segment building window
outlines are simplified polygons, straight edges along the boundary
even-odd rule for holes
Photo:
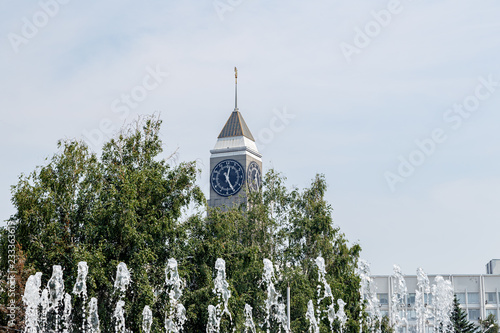
[[[415,295],[417,294],[413,293],[409,293],[408,295],[407,302],[408,300],[408,305],[413,306],[415,305]]]
[[[430,294],[424,294],[424,303],[427,305],[431,305],[432,303],[432,294],[428,293]]]
[[[380,305],[388,305],[388,294],[386,293],[378,293],[377,296]]]
[[[468,304],[479,304],[479,293],[475,292],[470,292],[472,293],[467,293],[467,298]]]
[[[383,310],[381,311],[380,312],[381,318],[388,317],[388,311]]]
[[[457,293],[455,294],[457,298],[457,299],[460,304],[466,304],[465,295],[465,293]]]
[[[490,314],[493,314],[496,320],[498,318],[497,314],[497,310],[495,309],[486,309],[486,314],[487,318]]]
[[[486,292],[486,304],[497,304],[497,296],[495,292]]]
[[[469,309],[468,312],[469,317],[468,320],[473,321],[478,321],[478,320],[480,317],[480,310],[478,309]]]
[[[410,320],[416,320],[417,318],[416,311],[412,309],[413,310],[408,310],[407,315],[407,319]]]

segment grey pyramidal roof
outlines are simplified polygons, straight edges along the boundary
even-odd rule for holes
[[[218,137],[219,138],[233,137],[240,136],[244,136],[255,142],[255,141],[241,114],[236,108],[232,113]]]

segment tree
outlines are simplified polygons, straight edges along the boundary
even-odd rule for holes
[[[385,316],[381,319],[380,324],[380,332],[383,333],[394,333],[394,329],[390,324],[390,320],[388,316]]]
[[[499,327],[498,323],[494,314],[489,314],[484,320],[482,319],[479,320],[479,327],[481,332],[484,333],[498,333],[499,331]]]
[[[293,332],[307,332],[310,326],[305,317],[310,299],[317,307],[319,276],[316,260],[320,255],[325,259],[326,281],[331,287],[334,302],[329,298],[321,300],[321,311],[331,305],[339,312],[338,298],[344,300],[347,319],[343,332],[358,332],[363,306],[359,293],[360,280],[355,271],[361,247],[357,244],[349,246],[345,237],[333,223],[331,206],[325,199],[327,185],[324,176],[318,174],[304,190],[286,188],[284,177],[271,169],[265,176],[262,190],[246,193],[248,199],[238,206],[204,210],[206,202],[201,190],[195,183],[198,171],[193,161],[172,166],[167,159],[161,157],[162,145],[159,135],[161,120],[150,116],[105,144],[99,157],[78,140],[59,141],[59,151],[43,165],[27,176],[23,175],[12,189],[12,201],[17,211],[8,221],[14,226],[15,239],[26,255],[24,272],[42,271],[42,287],[46,286],[55,264],[63,268],[66,291],[70,293],[76,280],[78,263],[85,260],[89,268],[87,279],[88,297],[97,297],[102,331],[110,331],[114,324],[113,312],[119,299],[125,300],[126,327],[134,332],[142,332],[142,311],[147,304],[153,312],[152,332],[163,332],[165,314],[170,310],[165,283],[165,270],[169,258],[177,258],[179,276],[185,283],[181,301],[186,308],[187,320],[183,331],[205,332],[208,319],[208,306],[219,302],[214,292],[214,267],[218,258],[225,259],[227,280],[231,294],[228,306],[231,316],[225,314],[221,321],[221,332],[244,331],[244,304],[252,305],[255,322],[261,322],[265,315],[266,286],[261,283],[265,258],[273,261],[276,272],[276,290],[285,296],[288,284],[292,289],[291,324]],[[114,291],[117,264],[125,262],[131,273],[132,282],[124,294]],[[83,300],[73,296],[73,331],[78,332],[83,322]],[[6,272],[9,237],[5,228],[0,237],[0,269]],[[186,218],[182,213],[193,203],[200,209]],[[321,333],[329,328],[329,321],[323,315]],[[276,320],[271,319],[270,332],[278,332]],[[334,329],[341,328],[338,320]]]
[[[454,299],[453,308],[451,318],[452,330],[456,333],[474,333],[478,332],[477,326],[467,320],[467,315],[465,311],[461,308],[458,300],[455,295]]]
[[[2,302],[0,306],[1,322],[11,330],[21,330],[24,326],[24,318],[22,297],[24,293],[25,284],[29,276],[34,273],[33,269],[25,268],[26,257],[19,244],[15,244],[15,251],[17,254],[15,261],[11,270],[4,271],[0,278],[0,290],[7,291],[2,294]]]
[[[212,275],[214,264],[217,258],[224,258],[226,262],[227,277],[232,293],[229,304],[233,322],[229,323],[229,318],[223,318],[223,328],[229,332],[230,327],[242,332],[245,318],[243,312],[245,302],[252,306],[254,318],[258,321],[264,318],[264,302],[267,297],[262,283],[263,259],[271,259],[278,270],[276,286],[281,295],[286,295],[286,288],[289,284],[292,291],[291,322],[292,332],[307,332],[310,326],[305,317],[309,300],[317,301],[318,273],[315,263],[316,258],[322,254],[326,262],[327,276],[335,300],[342,298],[347,304],[345,309],[348,319],[345,332],[359,331],[359,314],[362,309],[359,292],[359,277],[354,273],[360,250],[359,245],[348,246],[345,237],[333,224],[331,216],[332,208],[325,200],[326,182],[322,175],[316,176],[309,187],[301,191],[297,189],[287,189],[284,184],[285,178],[271,169],[264,178],[262,191],[248,193],[248,203],[233,207],[210,209],[207,217],[196,216],[189,220],[191,260],[185,260],[183,264],[189,266],[188,285],[192,287],[187,291],[186,302],[192,304],[188,309],[188,331],[203,331],[207,318],[207,306],[217,301],[212,291],[213,286]],[[330,325],[324,317],[322,332]],[[276,322],[270,332],[276,331]]]
[[[90,151],[84,143],[73,140],[58,142],[59,150],[46,165],[38,168],[28,176],[21,176],[18,184],[13,187],[13,203],[18,212],[9,219],[15,226],[16,239],[27,255],[26,265],[42,273],[43,287],[52,273],[52,265],[61,265],[64,270],[66,289],[70,292],[76,278],[77,262],[86,261],[90,269],[87,281],[90,297],[95,296],[99,302],[101,326],[111,327],[113,309],[117,298],[113,291],[113,282],[118,262],[125,262],[132,273],[132,285],[125,295],[127,299],[125,311],[132,331],[139,332],[142,319],[142,310],[145,305],[154,305],[154,290],[161,290],[164,285],[164,268],[169,257],[182,256],[182,246],[178,246],[186,237],[181,221],[182,210],[192,202],[200,205],[204,200],[203,194],[195,183],[197,172],[195,163],[181,163],[177,166],[170,166],[166,160],[161,158],[162,144],[159,138],[160,120],[151,116],[138,122],[136,128],[131,128],[104,145],[100,159]],[[8,264],[6,260],[7,239],[4,234],[1,240],[2,257],[1,267],[4,272]],[[154,310],[157,315],[165,311],[159,304]],[[154,322],[153,328],[163,327],[163,322]]]

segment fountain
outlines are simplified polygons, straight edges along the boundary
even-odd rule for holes
[[[316,264],[318,268],[318,281],[319,283],[317,287],[318,300],[317,301],[317,321],[319,322],[321,319],[321,303],[324,299],[328,298],[330,301],[328,306],[326,310],[323,310],[323,312],[327,313],[327,317],[330,325],[330,330],[333,331],[333,327],[336,316],[334,308],[334,304],[335,304],[332,293],[331,288],[326,278],[326,267],[324,257],[318,256],[316,260]],[[323,297],[321,293],[324,288]]]
[[[216,277],[214,281],[214,287],[213,292],[218,296],[219,304],[215,307],[223,306],[221,317],[226,312],[231,319],[231,315],[228,309],[228,301],[231,296],[231,291],[228,289],[229,285],[226,279],[225,262],[222,258],[218,258],[215,265],[216,272]]]
[[[125,323],[124,310],[123,308],[125,304],[126,303],[122,300],[118,300],[113,315],[113,317],[115,321],[115,332],[118,333],[125,333],[126,331]]]
[[[87,324],[89,328],[89,332],[92,333],[100,333],[100,322],[98,312],[97,299],[94,297],[90,299],[88,311],[89,315],[88,316]]]
[[[85,299],[87,296],[87,291],[86,280],[88,273],[88,267],[87,263],[82,261],[78,263],[77,279],[74,286],[73,290],[73,294],[84,297]]]
[[[42,292],[40,300],[41,310],[41,322],[39,326],[41,331],[43,332],[48,329],[47,328],[47,322],[48,320],[47,315],[49,308],[49,296],[48,289],[44,289]]]
[[[63,322],[64,326],[63,331],[63,333],[68,333],[70,330],[71,323],[70,323],[72,307],[71,302],[71,297],[67,292],[64,297],[64,303]]]
[[[278,325],[280,333],[282,329],[286,332],[289,332],[288,318],[287,318],[285,310],[285,305],[279,301],[281,297],[281,295],[276,289],[274,285],[275,279],[274,268],[272,262],[268,259],[264,259],[264,271],[262,277],[262,281],[266,286],[267,294],[267,298],[265,302],[265,307],[266,315],[265,320],[266,332],[270,333],[271,323],[271,314],[274,320],[275,319],[279,326]]]
[[[229,289],[229,284],[226,280],[225,261],[221,258],[217,258],[215,266],[216,272],[216,276],[214,282],[214,287],[213,292],[217,295],[218,301],[217,306],[209,305],[208,309],[209,317],[209,322],[207,326],[207,333],[219,332],[221,319],[225,312],[229,317],[232,322],[232,316],[228,309],[228,301],[231,296],[231,292]]]
[[[208,319],[206,332],[209,333],[215,333],[219,332],[220,328],[220,320],[217,314],[217,311],[215,307],[216,306],[210,305],[208,307]]]
[[[357,272],[360,277],[361,281],[360,286],[360,294],[362,298],[366,303],[366,311],[368,315],[367,322],[367,326],[368,330],[373,330],[377,331],[380,330],[380,327],[376,327],[377,323],[380,323],[381,316],[379,306],[379,302],[376,296],[376,287],[371,276],[370,267],[367,261],[360,259],[358,262],[358,267]],[[363,328],[360,324],[360,329],[361,333]]]
[[[169,310],[165,320],[165,329],[167,333],[176,333],[181,331],[186,320],[186,311],[182,303],[179,302],[182,295],[183,283],[179,276],[177,266],[177,261],[172,258],[168,260],[167,268],[165,270],[165,283],[168,291],[167,292],[169,296]]]
[[[25,313],[26,320],[25,321],[25,332],[30,333],[34,333],[38,332],[38,309],[41,300],[40,295],[41,279],[42,273],[39,272],[34,275],[30,276],[27,281],[25,287],[25,292],[23,297],[23,301],[26,306]]]
[[[392,276],[393,278],[393,287],[391,317],[391,322],[394,326],[395,331],[398,332],[400,327],[407,326],[408,324],[406,310],[406,304],[407,288],[405,280],[400,267],[398,265],[394,265],[393,268],[394,272]]]
[[[340,332],[342,333],[344,328],[347,321],[347,316],[344,310],[344,306],[347,304],[341,299],[338,299],[337,301],[339,308],[337,312],[337,317],[340,323]]]
[[[82,332],[101,333],[97,298],[92,297],[86,306],[87,292],[86,279],[89,271],[86,262],[79,262],[78,267],[78,275],[72,291],[76,300],[80,299],[84,300],[81,315],[84,320],[81,328],[76,329],[72,321],[78,311],[72,310],[72,299],[70,294],[65,292],[62,267],[57,265],[53,266],[53,272],[45,288],[41,290],[41,272],[28,277],[23,298],[25,306],[25,333],[50,332],[67,333],[77,330]],[[393,325],[398,328],[404,326],[419,333],[425,333],[429,327],[445,327],[449,326],[453,297],[453,290],[450,282],[437,275],[431,288],[428,277],[422,269],[417,269],[417,288],[415,297],[416,325],[409,327],[405,312],[401,311],[408,296],[405,281],[399,266],[394,266],[393,282],[392,313]],[[317,300],[308,302],[305,316],[309,322],[309,333],[317,333],[323,330],[334,331],[334,321],[338,322],[340,332],[344,331],[348,318],[344,309],[346,303],[341,299],[334,301],[332,289],[328,282],[325,261],[320,255],[315,261],[318,271]],[[281,295],[275,286],[276,282],[274,264],[265,258],[262,279],[267,296],[263,305],[265,316],[255,321],[252,314],[253,308],[245,303],[243,328],[244,333],[257,333],[257,323],[267,332],[275,331],[290,332],[285,304],[281,303]],[[165,291],[168,296],[168,309],[165,315],[165,332],[178,333],[183,332],[183,327],[186,320],[186,310],[181,302],[185,282],[179,277],[177,260],[170,258],[165,271]],[[217,304],[208,306],[208,318],[206,333],[219,333],[221,329],[221,320],[224,315],[228,316],[232,324],[232,318],[228,305],[231,294],[226,276],[226,262],[219,257],[215,264],[213,293],[217,296]],[[128,332],[124,296],[131,283],[131,275],[125,263],[119,263],[117,269],[113,293],[117,296],[114,310],[112,314],[115,332],[124,333]],[[361,279],[360,294],[366,305],[369,320],[367,330],[380,331],[373,324],[380,320],[380,313],[373,283],[367,263],[360,260],[357,271]],[[142,311],[142,332],[151,333],[154,316],[151,307],[147,304]],[[103,328],[103,331],[112,331],[113,328]],[[329,322],[329,328],[325,322],[325,317]]]
[[[63,272],[61,265],[53,265],[53,273],[50,279],[47,284],[48,294],[48,309],[47,316],[52,315],[55,317],[54,330],[58,332],[60,321],[60,314],[59,307],[63,304],[64,290]]]
[[[125,303],[123,300],[124,295],[131,282],[130,272],[129,271],[126,264],[122,262],[120,262],[117,267],[116,276],[114,286],[114,293],[119,292],[119,297],[113,314],[113,318],[115,323],[115,333],[123,333],[127,332],[125,321],[125,311],[124,309]]]
[[[452,312],[453,304],[453,288],[449,280],[444,280],[442,276],[436,276],[435,280],[435,284],[433,285],[431,290],[432,294],[434,311],[434,327],[443,327],[446,331],[450,324],[450,317]]]
[[[306,318],[307,318],[310,324],[309,331],[311,333],[318,333],[320,332],[319,323],[319,318],[316,318],[314,308],[313,301],[309,300],[306,314]]]
[[[115,281],[114,286],[115,292],[118,291],[122,293],[126,292],[127,289],[131,281],[130,274],[126,264],[122,262],[120,262],[117,267],[117,269]]]
[[[245,310],[244,308],[245,314],[245,321],[244,326],[245,324],[245,329],[244,333],[256,333],[256,329],[255,325],[253,321],[252,314],[252,308],[249,304],[245,304]]]
[[[318,281],[319,283],[317,287],[317,305],[316,314],[315,316],[314,305],[311,299],[309,302],[306,316],[310,324],[309,331],[315,333],[319,333],[322,318],[322,313],[326,313],[326,318],[328,319],[330,331],[334,332],[334,323],[336,319],[340,325],[340,332],[342,332],[347,321],[347,316],[344,310],[345,302],[341,299],[337,299],[338,310],[336,314],[334,309],[335,303],[331,287],[326,278],[326,274],[327,276],[325,261],[322,256],[318,256],[315,262],[318,268]],[[321,310],[323,300],[328,299],[329,301],[324,310]]]
[[[151,329],[152,321],[153,323],[153,317],[152,312],[149,306],[147,305],[146,305],[143,310],[142,315],[143,316],[142,329],[145,333],[150,333]]]
[[[417,268],[417,285],[415,298],[415,306],[417,318],[417,332],[426,332],[426,324],[428,320],[431,316],[428,306],[428,302],[430,291],[430,283],[428,278],[426,274],[422,268]]]
[[[85,315],[86,311],[85,311],[87,299],[87,291],[86,280],[88,273],[88,267],[87,263],[82,261],[78,263],[77,278],[72,292],[78,297],[82,297],[82,304],[81,308],[82,318],[82,323],[81,332],[84,333],[86,332],[86,320]]]

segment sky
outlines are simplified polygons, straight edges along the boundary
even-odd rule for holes
[[[57,152],[58,139],[83,139],[96,152],[119,128],[140,116],[158,112],[163,122],[161,134],[165,158],[177,152],[171,163],[196,160],[202,172],[197,182],[208,195],[209,157],[218,135],[234,107],[234,66],[238,67],[238,106],[263,155],[264,172],[272,167],[286,176],[288,187],[307,188],[317,173],[324,174],[328,183],[327,199],[333,208],[333,220],[351,244],[359,243],[373,274],[392,274],[393,264],[399,264],[405,274],[414,274],[419,266],[430,274],[482,274],[489,259],[500,258],[500,19],[500,1],[426,0],[275,1],[271,0],[97,1],[46,0],[36,1],[0,0],[0,81],[1,111],[0,218],[3,222],[16,212],[11,203],[11,186]]]

